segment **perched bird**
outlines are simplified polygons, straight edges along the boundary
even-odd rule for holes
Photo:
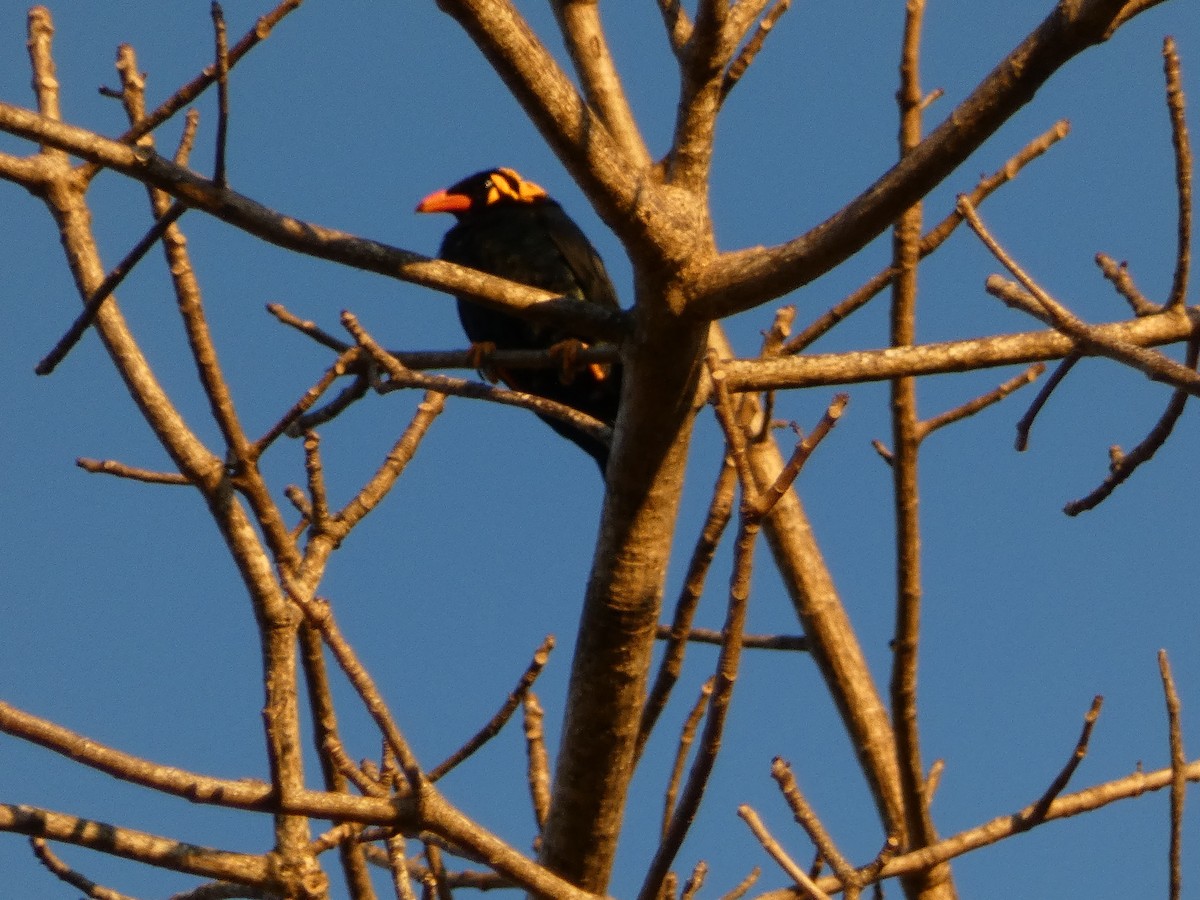
[[[446,189],[429,195],[415,207],[418,212],[451,212],[458,220],[445,236],[438,253],[441,259],[561,295],[593,303],[614,311],[619,309],[618,298],[600,257],[579,227],[541,187],[523,179],[511,168],[498,168],[474,174]],[[562,368],[497,370],[496,374],[508,387],[563,403],[612,426],[619,403],[621,370],[619,364],[572,365],[572,350],[582,345],[577,336],[557,328],[508,315],[459,296],[456,303],[462,327],[475,348],[559,350],[563,357]],[[610,448],[605,443],[559,419],[538,414],[557,432],[579,446],[595,459],[604,473]]]

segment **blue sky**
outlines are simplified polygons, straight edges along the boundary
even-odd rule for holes
[[[1182,695],[1187,745],[1200,748],[1194,559],[1196,413],[1190,408],[1162,452],[1099,510],[1069,520],[1060,508],[1104,477],[1109,444],[1133,447],[1159,415],[1168,391],[1108,361],[1084,361],[1049,402],[1023,455],[1012,451],[1013,427],[1032,395],[1020,395],[927,441],[922,460],[926,606],[920,681],[924,756],[947,761],[933,815],[945,835],[1015,810],[1039,796],[1068,757],[1093,694],[1107,701],[1074,789],[1166,763],[1166,729],[1155,652],[1167,648]],[[77,455],[166,467],[93,335],[47,380],[31,371],[77,311],[50,216],[20,188],[3,183],[5,283],[0,491],[5,549],[0,556],[0,696],[17,706],[154,761],[227,777],[263,777],[257,647],[250,608],[197,495],[186,489],[142,486],[78,471]],[[546,633],[560,645],[538,687],[554,741],[602,490],[591,461],[524,412],[453,399],[398,488],[337,553],[323,588],[428,767],[453,751],[502,701]],[[281,212],[431,254],[449,220],[411,213],[418,198],[482,167],[509,164],[550,190],[594,239],[627,303],[631,278],[621,250],[465,36],[430,3],[309,2],[234,71],[229,152],[230,185]],[[1108,44],[1075,60],[931,196],[926,217],[940,220],[961,192],[1063,117],[1072,135],[983,207],[982,216],[1025,267],[1085,319],[1105,322],[1128,314],[1091,262],[1097,250],[1127,261],[1144,292],[1161,299],[1171,285],[1176,213],[1160,51],[1163,34],[1177,36],[1194,111],[1200,102],[1200,10],[1177,0],[1143,15]],[[895,75],[903,3],[796,3],[728,102],[719,127],[712,199],[722,249],[781,241],[823,220],[895,159]],[[274,301],[333,330],[344,307],[389,346],[433,350],[464,345],[449,298],[409,285],[296,257],[192,212],[183,221],[225,366],[250,431],[265,430],[328,365],[328,354],[278,325],[262,309]],[[771,756],[784,756],[846,853],[865,862],[883,840],[821,679],[806,658],[748,653],[707,804],[677,868],[709,860],[709,897],[732,888],[754,864],[764,866],[761,889],[785,884],[733,812],[749,801],[801,861],[811,854],[768,779]],[[798,488],[880,684],[886,685],[893,588],[890,477],[869,444],[889,434],[885,385],[854,386],[848,414],[802,475]],[[1158,794],[1044,828],[956,863],[963,897],[1039,896],[1165,896],[1166,794]],[[51,3],[66,119],[112,135],[124,130],[120,105],[95,91],[113,83],[115,46],[133,43],[155,104],[210,60],[208,2]],[[267,819],[163,800],[11,739],[0,737],[0,801],[29,803],[232,849],[263,850],[271,839]],[[1051,2],[934,3],[929,6],[922,83],[947,93],[929,112],[930,129],[1050,8]],[[940,340],[1033,327],[981,290],[996,265],[964,230],[922,268],[919,339]],[[615,53],[653,152],[664,151],[672,123],[675,70],[653,2],[606,5]],[[124,310],[194,429],[216,438],[190,365],[160,256],[152,253],[118,293]],[[445,780],[448,796],[521,848],[532,840],[518,728]],[[635,787],[612,893],[633,893],[654,845],[665,757],[715,654],[697,647]],[[418,399],[396,393],[369,399],[321,431],[331,493],[343,503],[379,463]],[[105,173],[91,192],[104,261],[113,265],[147,228],[144,192]],[[667,596],[671,603],[720,458],[716,427],[705,417],[698,429]],[[87,875],[137,897],[165,896],[194,882],[66,847],[61,854]],[[805,323],[874,273],[889,256],[886,238],[790,298]],[[0,98],[31,106],[22,4],[0,5]],[[19,837],[0,835],[1,896],[75,897],[40,869]],[[755,578],[750,630],[795,633],[795,617],[764,552]],[[1014,372],[928,378],[918,390],[926,417],[986,391]],[[884,346],[888,320],[883,298],[813,348],[817,352]],[[278,490],[304,478],[300,446],[281,442],[264,462]],[[835,389],[783,395],[776,414],[811,426]],[[752,354],[776,303],[727,323],[739,352]],[[361,756],[375,754],[376,740],[348,691],[340,712]],[[720,627],[729,552],[724,547],[699,624]],[[209,171],[215,102],[205,96],[195,167]],[[230,35],[241,36],[267,4],[228,2]],[[560,52],[545,3],[522,3],[536,28]],[[1185,840],[1194,862],[1200,814],[1191,803]],[[0,135],[0,152],[27,153],[27,145]],[[180,123],[161,129],[162,147],[174,147]]]

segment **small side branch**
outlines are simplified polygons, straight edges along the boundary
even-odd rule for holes
[[[1200,375],[1160,353],[1109,337],[1096,328],[1086,325],[1039,286],[1003,249],[982,223],[969,200],[965,196],[959,198],[959,206],[970,226],[989,250],[1026,290],[1046,321],[1063,334],[1102,354],[1139,370],[1156,380],[1161,380],[1200,395]],[[988,282],[989,293],[1000,288],[993,276]]]
[[[790,354],[798,353],[810,345],[854,312],[865,305],[887,287],[899,272],[895,267],[889,266],[878,273],[799,332],[784,345],[783,352]],[[1050,129],[1029,143],[991,175],[980,179],[976,186],[967,196],[977,206],[998,189],[1013,180],[1025,166],[1045,153],[1055,144],[1069,134],[1069,124],[1062,119]],[[956,208],[922,236],[919,253],[922,260],[941,247],[964,220]]]
[[[76,458],[76,465],[87,472],[106,474],[147,483],[175,485],[188,485],[192,483],[187,477],[179,473],[155,471],[131,466],[112,460],[100,460],[84,457]]]
[[[1193,160],[1186,120],[1185,97],[1182,86],[1181,66],[1174,39],[1168,36],[1164,41],[1163,52],[1167,97],[1167,106],[1171,121],[1178,205],[1177,242],[1176,262],[1171,293],[1166,304],[1167,308],[1182,308],[1186,299],[1190,269],[1192,217],[1192,178]]]
[[[720,98],[722,103],[743,76],[762,48],[769,33],[785,12],[789,9],[791,0],[776,0],[759,22],[754,34],[742,48],[738,55],[727,68],[720,88]]]
[[[71,325],[51,350],[39,361],[34,370],[37,375],[50,375],[66,357],[94,322],[102,305],[114,292],[155,243],[161,238],[168,228],[180,218],[187,208],[183,203],[176,201],[164,215],[159,219],[85,300],[83,308]]]
[[[524,728],[528,761],[527,776],[532,804],[539,835],[543,832],[549,813],[551,802],[551,780],[549,759],[545,743],[544,718],[544,711],[535,693],[530,689],[523,698]]]
[[[787,853],[772,835],[752,808],[744,804],[738,807],[738,814],[746,823],[764,849],[780,867],[795,883],[801,892],[811,900],[832,900],[816,883]]]
[[[1126,262],[1118,262],[1110,256],[1101,252],[1096,254],[1095,261],[1105,278],[1110,281],[1116,290],[1127,302],[1136,316],[1152,315],[1162,311],[1162,307],[1149,299],[1138,289],[1130,273]]]
[[[1171,767],[1170,806],[1170,838],[1168,859],[1169,867],[1169,900],[1180,900],[1182,888],[1182,835],[1183,813],[1186,791],[1186,764],[1181,725],[1181,702],[1177,692],[1166,651],[1161,649],[1158,654],[1158,662],[1164,691],[1168,724]]]
[[[508,721],[521,703],[546,664],[555,644],[554,636],[547,636],[535,653],[531,662],[502,706],[490,720],[469,740],[457,751],[443,762],[429,771],[426,776],[431,783],[438,780],[474,753],[492,738],[496,736]]]
[[[1028,811],[1022,813],[1018,829],[1025,830],[1043,822],[1047,812],[1053,802],[1065,789],[1075,771],[1086,756],[1091,736],[1102,707],[1103,697],[1098,694],[1094,699],[1089,710],[1085,715],[1083,727],[1079,739],[1071,757],[1043,795]]]
[[[52,851],[46,841],[39,837],[30,837],[29,842],[35,855],[45,868],[62,881],[80,891],[93,900],[135,900],[129,896],[99,885],[72,869]],[[249,891],[244,887],[240,888],[244,891]]]
[[[1064,505],[1064,513],[1073,516],[1094,508],[1102,502],[1141,465],[1152,458],[1169,437],[1182,413],[1190,393],[1177,387],[1161,417],[1142,441],[1130,452],[1113,458],[1108,476],[1087,496]],[[1194,370],[1200,360],[1200,340],[1194,337],[1188,343],[1186,365]]]
[[[803,828],[821,856],[831,867],[845,885],[853,885],[855,881],[854,867],[840,851],[821,821],[804,796],[788,763],[777,756],[772,762],[771,773],[790,809],[796,822]]]
[[[705,522],[692,553],[684,583],[676,603],[671,626],[660,626],[658,637],[668,641],[657,675],[642,710],[635,758],[640,758],[650,734],[669,698],[683,665],[687,643],[694,632],[692,624],[718,544],[731,518],[736,485],[736,474],[729,459],[725,456],[714,488]],[[717,643],[721,642],[719,633],[713,632]]]
[[[935,431],[971,416],[999,402],[1014,392],[1036,380],[1045,371],[1045,365],[1037,362],[1018,375],[998,386],[994,389],[959,406],[936,416],[919,422],[916,431],[918,441],[922,441]]]

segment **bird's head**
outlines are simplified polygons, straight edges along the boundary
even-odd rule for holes
[[[423,199],[416,207],[416,212],[449,212],[460,218],[466,214],[502,204],[528,204],[546,199],[548,195],[540,186],[524,179],[513,169],[502,167],[476,173],[443,190],[431,194]]]

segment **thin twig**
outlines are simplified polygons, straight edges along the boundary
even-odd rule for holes
[[[435,391],[427,391],[423,396],[408,425],[389,451],[386,457],[372,477],[360,490],[336,515],[339,535],[345,535],[353,528],[382,501],[411,461],[434,422],[445,408],[446,395]]]
[[[435,842],[425,841],[425,856],[429,867],[427,878],[423,880],[427,887],[432,882],[433,894],[440,900],[453,900],[447,878],[447,873],[443,862],[440,844]]]
[[[918,440],[923,440],[930,434],[939,429],[975,414],[995,404],[1017,390],[1033,382],[1045,371],[1044,363],[1036,363],[1029,367],[1025,371],[1000,385],[993,390],[955,408],[919,423],[917,430]]]
[[[765,850],[794,882],[799,889],[812,900],[830,900],[830,898],[786,852],[774,838],[753,809],[745,804],[741,804],[737,810],[739,817],[743,819]]]
[[[734,549],[733,569],[730,580],[726,618],[722,631],[724,638],[718,658],[701,739],[681,797],[673,812],[670,822],[644,878],[637,900],[652,900],[658,895],[664,879],[690,828],[702,799],[719,751],[739,666],[750,591],[754,548],[760,528],[759,522],[743,512]],[[743,498],[747,494],[743,485]]]
[[[779,756],[772,761],[771,773],[790,809],[796,822],[803,828],[822,857],[847,886],[853,884],[855,879],[855,868],[841,852],[817,815],[807,801],[797,782],[789,764]]]
[[[1168,111],[1171,120],[1178,204],[1177,243],[1176,262],[1171,291],[1165,306],[1169,308],[1182,308],[1186,301],[1190,269],[1192,217],[1192,154],[1186,119],[1186,101],[1182,85],[1181,66],[1174,38],[1169,36],[1164,39],[1163,52]]]
[[[216,66],[209,66],[203,71],[128,130],[118,140],[131,144],[156,128],[194,100],[217,80]],[[282,0],[273,10],[256,20],[254,27],[248,31],[228,53],[228,68],[233,68],[246,54],[269,36],[272,30],[282,19],[301,5],[302,0]],[[101,167],[94,163],[85,163],[81,168],[81,174],[86,178],[91,178]]]
[[[75,888],[94,900],[135,900],[129,896],[99,885],[72,869],[51,850],[47,842],[39,837],[30,837],[29,842],[35,855],[45,868],[59,879]]]
[[[549,760],[545,742],[544,721],[544,712],[535,693],[530,689],[523,698],[524,730],[527,755],[527,777],[536,825],[540,836],[544,829],[551,803],[551,781]]]
[[[1053,392],[1082,357],[1079,352],[1073,351],[1061,361],[1039,391],[1026,412],[1018,422],[1016,428],[1015,450],[1023,452],[1028,448],[1029,434],[1037,417]]]
[[[320,436],[314,431],[310,431],[305,434],[303,445],[305,456],[305,465],[308,483],[308,494],[311,504],[311,523],[314,530],[321,531],[326,529],[330,514],[320,452]]]
[[[743,649],[757,649],[806,652],[810,649],[808,639],[801,635],[746,634],[743,638]],[[681,635],[683,641],[713,645],[720,645],[723,639],[720,632],[712,629],[692,628]],[[656,637],[660,640],[675,640],[679,637],[674,626],[658,625]]]
[[[228,37],[223,10],[218,0],[213,0],[211,7],[211,15],[214,27],[216,76],[218,92],[218,120],[217,124],[213,183],[221,188],[227,187],[226,154],[227,134],[229,114],[228,80],[229,66]]]
[[[918,663],[923,599],[918,470],[922,425],[918,408],[916,378],[904,377],[892,380],[890,387],[892,438],[892,500],[895,529],[895,623],[889,689],[906,843],[910,846],[926,846],[938,838],[924,798],[924,777],[918,716]],[[893,225],[891,298],[889,347],[910,347],[916,343],[918,279],[924,206],[919,202],[906,209]],[[899,68],[900,84],[896,94],[899,115],[898,148],[901,163],[921,145],[923,126],[920,60],[925,0],[907,0]],[[931,883],[941,876],[927,872],[926,881]],[[856,890],[858,885],[852,882],[847,888]]]
[[[410,874],[408,870],[406,856],[406,841],[403,835],[397,834],[388,838],[385,843],[387,851],[393,886],[398,900],[417,900],[412,887]]]
[[[925,803],[931,804],[939,786],[942,775],[945,769],[945,759],[939,758],[934,760],[925,781]]]
[[[836,394],[818,424],[808,435],[798,440],[791,456],[773,483],[767,488],[759,493],[749,514],[759,520],[765,518],[784,494],[788,491],[812,453],[837,423],[849,401],[849,394]]]
[[[718,900],[740,900],[753,886],[757,881],[761,874],[761,867],[755,866],[740,883]]]
[[[704,884],[708,871],[708,865],[702,860],[697,862],[691,874],[685,883],[680,894],[679,900],[692,900]]]
[[[1130,366],[1157,380],[1161,380],[1200,395],[1200,375],[1160,353],[1107,336],[1101,330],[1086,324],[1046,292],[1013,260],[984,226],[967,197],[959,197],[959,205],[972,229],[989,250],[1028,292],[1031,300],[1038,305],[1043,317],[1060,333],[1103,355]],[[995,276],[988,279],[987,290],[998,294],[1004,286]],[[1004,294],[1005,300],[1016,300],[1010,291]]]
[[[37,363],[34,370],[37,375],[49,375],[64,360],[95,320],[100,308],[171,225],[180,218],[187,208],[183,203],[176,201],[164,215],[160,217],[91,294],[86,299],[82,310],[53,348]]]
[[[444,394],[489,400],[502,404],[516,406],[559,419],[604,442],[611,441],[612,429],[593,417],[566,405],[535,395],[513,390],[507,390],[448,376],[428,375],[409,370],[387,352],[365,331],[352,313],[343,311],[342,318],[343,324],[356,340],[389,376],[388,381],[377,386],[377,391],[384,393],[397,389],[422,388]]]
[[[192,483],[187,477],[179,473],[155,471],[131,466],[112,460],[101,460],[82,457],[76,459],[76,465],[86,471],[93,473],[107,474],[123,478],[149,483],[175,485],[188,485]]]
[[[344,753],[338,727],[337,715],[324,654],[324,645],[319,634],[306,624],[299,629],[298,639],[300,660],[307,687],[306,692],[312,724],[314,746],[317,750],[325,789],[332,792],[348,792],[349,780],[337,753]],[[335,843],[351,900],[376,900],[362,846],[351,837],[362,832],[362,826],[355,823],[344,823],[333,827],[335,831],[340,828],[348,831],[348,838]],[[321,851],[310,846],[310,853],[314,856]]]
[[[712,388],[711,400],[718,421],[725,435],[729,455],[737,472],[744,494],[743,504],[753,504],[757,499],[757,488],[749,464],[746,451],[746,437],[726,384],[726,376],[716,352],[710,348],[706,357]]]
[[[257,459],[280,436],[290,431],[298,420],[305,414],[330,387],[336,379],[346,374],[360,356],[359,348],[352,347],[340,354],[334,364],[328,368],[319,380],[302,395],[290,409],[261,437],[250,446],[250,458]]]
[[[683,8],[681,0],[658,0],[658,5],[663,18],[670,44],[677,57],[682,57],[682,52],[685,46],[690,39],[693,26],[687,12]]]
[[[329,604],[320,597],[307,598],[295,591],[285,578],[289,597],[301,610],[309,622],[317,628],[339,664],[396,756],[411,788],[416,790],[423,780],[417,759],[399,729],[374,681],[338,628]]]
[[[499,733],[514,713],[548,661],[549,656],[555,645],[555,638],[549,634],[536,651],[528,666],[502,706],[478,732],[448,758],[428,772],[426,777],[431,783],[435,782],[477,751],[485,744]]]
[[[675,802],[684,767],[700,722],[709,703],[713,689],[713,679],[709,678],[704,684],[684,723],[680,733],[673,765],[664,794],[664,810],[661,828],[661,837],[666,838],[675,808]]]
[[[1135,315],[1140,316],[1152,315],[1162,311],[1162,306],[1148,299],[1136,286],[1125,262],[1118,262],[1110,256],[1101,252],[1096,254],[1095,260],[1105,278],[1111,282],[1119,294],[1126,299]]]
[[[889,285],[898,272],[894,267],[890,266],[878,273],[799,332],[785,346],[783,352],[790,354],[799,353],[877,295]],[[1001,187],[1013,180],[1025,166],[1042,155],[1069,133],[1069,124],[1062,119],[1050,129],[1030,142],[994,173],[981,179],[968,196],[976,206]],[[956,208],[922,236],[919,256],[923,259],[938,249],[964,220],[961,214]]]
[[[1035,802],[1028,812],[1021,815],[1021,830],[1026,830],[1043,821],[1052,803],[1066,787],[1070,779],[1086,755],[1092,732],[1101,710],[1104,698],[1100,695],[1096,695],[1089,710],[1085,715],[1083,728],[1072,756],[1039,800]]]
[[[659,637],[667,641],[659,669],[642,710],[635,759],[640,759],[653,728],[666,705],[683,665],[687,641],[694,632],[691,626],[718,544],[731,518],[736,487],[736,474],[728,456],[723,458],[704,524],[692,553],[683,585],[676,603],[671,626],[660,626]],[[722,640],[718,632],[712,632],[716,644]]]
[[[733,88],[741,79],[750,65],[761,50],[767,36],[779,19],[789,9],[791,0],[776,0],[772,6],[759,22],[756,32],[743,47],[739,54],[727,68],[720,89],[720,98],[722,103]]]
[[[1170,756],[1172,776],[1170,794],[1169,888],[1169,900],[1178,900],[1182,895],[1182,836],[1183,814],[1186,792],[1185,757],[1181,725],[1181,703],[1174,681],[1166,651],[1161,649],[1157,655],[1164,692],[1168,723]]]
[[[354,379],[330,401],[314,410],[302,415],[289,424],[286,433],[290,437],[298,437],[307,431],[315,429],[331,421],[366,396],[371,387],[371,375],[364,372],[355,375]]]
[[[1064,513],[1073,516],[1093,508],[1103,501],[1141,465],[1151,459],[1171,434],[1185,407],[1189,394],[1181,389],[1176,389],[1159,419],[1143,440],[1133,450],[1110,463],[1110,472],[1100,485],[1085,497],[1065,504]],[[1200,360],[1200,338],[1193,337],[1189,340],[1186,353],[1186,365],[1194,370]]]

